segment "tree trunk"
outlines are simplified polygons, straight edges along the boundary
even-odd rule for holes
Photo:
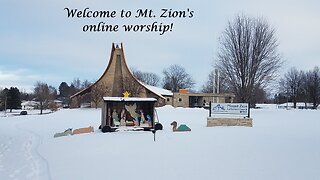
[[[41,116],[43,112],[43,103],[44,102],[40,101],[40,112]]]
[[[293,102],[294,109],[296,109],[296,106],[297,102],[295,98],[294,97]]]

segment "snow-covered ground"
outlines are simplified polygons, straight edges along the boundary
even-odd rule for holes
[[[254,126],[250,128],[246,127],[206,127],[206,119],[208,111],[201,109],[188,109],[166,106],[157,109],[159,118],[165,129],[156,133],[156,143],[151,132],[127,132],[101,133],[98,129],[100,122],[100,109],[64,109],[57,112],[44,115],[35,115],[0,117],[0,179],[7,180],[11,179],[54,180],[123,179],[153,179],[158,180],[169,179],[176,180],[180,179],[251,180],[302,180],[318,180],[320,176],[320,110],[280,110],[273,108],[252,109],[252,114]],[[77,128],[91,126],[95,127],[95,133],[77,135],[57,138],[53,138],[54,133],[63,131],[68,128]],[[174,121],[187,124],[193,130],[190,132],[171,132],[170,122]]]

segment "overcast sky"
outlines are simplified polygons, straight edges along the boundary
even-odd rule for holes
[[[184,67],[196,82],[196,90],[205,82],[215,60],[218,46],[218,39],[228,22],[241,13],[254,17],[264,17],[276,30],[276,35],[279,41],[279,52],[285,61],[282,73],[293,66],[304,71],[320,65],[320,0],[284,0],[280,1],[272,0],[267,1],[257,0],[229,0],[219,1],[199,0],[195,1],[185,0],[137,0],[133,1],[125,0],[121,1],[101,0],[57,0],[53,1],[35,0],[26,1],[16,0],[1,0],[0,8],[0,88],[15,86],[27,91],[32,89],[36,81],[42,81],[58,88],[59,84],[64,81],[69,84],[76,77],[85,80],[94,81],[100,77],[107,65],[109,59],[112,42],[118,43],[122,42],[124,46],[125,57],[129,66],[142,71],[155,73],[161,76],[163,69],[173,64],[178,64]],[[157,32],[122,32],[122,24],[150,24],[154,22],[168,24],[174,23],[172,30],[161,35]],[[87,7],[93,10],[103,10],[116,11],[116,18],[68,18],[66,8],[71,9],[75,8],[82,10]],[[85,24],[95,24],[101,22],[120,26],[118,32],[83,32],[82,29]],[[195,11],[192,18],[159,18],[162,8],[176,10],[186,10]],[[156,18],[134,18],[137,9],[152,9]],[[132,11],[132,16],[128,18],[120,18],[118,13],[122,10]]]

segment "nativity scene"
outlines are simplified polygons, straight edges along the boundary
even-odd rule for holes
[[[155,122],[155,115],[154,110],[157,99],[153,98],[126,97],[104,97],[103,100],[101,122],[101,127],[102,131],[104,131],[103,127],[107,127],[106,131],[110,131],[121,128],[126,127],[132,127],[136,130],[149,130],[154,128]]]

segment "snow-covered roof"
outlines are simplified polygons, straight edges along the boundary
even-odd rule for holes
[[[144,84],[147,88],[156,93],[159,94],[166,96],[173,96],[173,93],[169,90],[153,86],[145,84]]]
[[[303,102],[297,102],[296,105],[298,107],[305,107],[307,104],[307,107],[312,107],[313,106],[312,103],[306,103],[306,104]],[[294,103],[293,102],[289,102],[287,103],[279,104],[278,107],[288,107],[286,106],[293,107],[294,105]]]
[[[147,98],[131,97],[103,97],[104,101],[149,101],[154,102],[158,100],[154,98]]]
[[[21,106],[35,106],[39,105],[39,102],[33,101],[23,101],[21,104]]]

